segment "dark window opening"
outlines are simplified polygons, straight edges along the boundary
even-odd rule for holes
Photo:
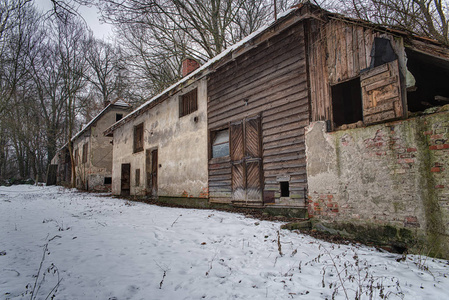
[[[222,157],[227,156],[229,156],[229,132],[228,128],[223,130],[219,130],[219,131],[212,132],[212,158]]]
[[[288,181],[282,181],[280,182],[281,186],[281,197],[290,197],[290,185]]]
[[[407,104],[409,112],[420,112],[432,107],[441,106],[449,104],[449,86],[448,82],[449,74],[449,62],[442,60],[438,58],[414,51],[406,48],[406,52],[408,60],[407,65],[408,72],[406,80],[407,84]]]
[[[371,61],[370,68],[374,68],[381,65],[391,62],[397,59],[397,56],[392,47],[389,39],[376,37],[373,44],[371,52]]]
[[[180,97],[179,106],[179,117],[182,117],[191,113],[197,110],[197,89],[195,89],[185,94]]]
[[[336,127],[338,127],[344,124],[349,124],[364,120],[363,119],[362,96],[360,82],[360,78],[357,78],[332,86],[332,97],[333,117],[333,121]]]
[[[123,114],[118,114],[117,112],[116,117],[116,122],[117,122],[123,118]]]
[[[140,186],[140,169],[136,169],[135,172],[135,184],[136,186]]]
[[[83,146],[82,163],[87,163],[88,153],[88,143],[85,143]]]
[[[134,126],[134,134],[133,147],[133,151],[134,153],[138,152],[143,151],[143,144],[144,138],[143,140],[144,134],[143,122],[141,124]]]
[[[104,179],[104,183],[105,185],[112,184],[112,178],[110,177],[105,177]]]

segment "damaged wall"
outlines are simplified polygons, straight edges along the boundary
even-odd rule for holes
[[[130,164],[130,195],[137,195],[152,194],[148,187],[151,165],[147,171],[146,160],[146,152],[157,149],[158,153],[157,174],[157,196],[168,197],[187,197],[208,198],[207,186],[208,182],[207,169],[207,89],[206,79],[202,79],[176,93],[132,120],[119,127],[114,131],[112,192],[117,195],[121,194],[122,164]],[[181,95],[188,93],[197,87],[197,97],[198,109],[189,114],[180,117],[179,111],[180,107],[179,103]],[[133,136],[134,126],[144,123],[144,138],[143,151],[133,153]],[[136,172],[141,179],[136,182]]]
[[[449,207],[449,111],[418,117],[411,119],[362,128],[325,133],[325,122],[313,122],[306,130],[306,147],[309,194],[309,215],[324,220],[342,223],[349,222],[356,224],[391,225],[397,228],[408,228],[417,236],[422,236],[425,232],[427,245],[431,245],[430,250],[436,255],[448,257]]]
[[[110,184],[105,184],[105,177],[112,177],[112,138],[104,136],[103,132],[112,124],[116,123],[116,115],[119,114],[126,115],[130,111],[126,109],[112,106],[93,124],[92,124],[88,130],[75,140],[73,144],[74,152],[78,149],[78,162],[76,168],[75,167],[77,180],[76,184],[77,188],[102,191],[102,190],[110,190]],[[86,142],[88,145],[88,155],[86,164],[82,162],[83,152],[83,146]]]

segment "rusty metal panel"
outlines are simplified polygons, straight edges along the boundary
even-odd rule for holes
[[[365,124],[371,124],[399,118],[403,116],[403,109],[398,61],[396,59],[395,61],[381,65],[361,74],[360,78],[362,90],[363,112],[363,119]]]

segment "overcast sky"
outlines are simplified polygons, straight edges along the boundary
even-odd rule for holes
[[[85,20],[90,28],[91,28],[94,34],[98,38],[102,38],[106,39],[113,34],[112,30],[112,26],[108,24],[101,24],[99,20],[99,13],[96,7],[92,6],[93,7],[80,6],[78,11]],[[47,11],[52,9],[52,4],[51,0],[35,0],[35,5],[43,11]]]

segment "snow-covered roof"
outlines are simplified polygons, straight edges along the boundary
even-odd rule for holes
[[[122,119],[116,123],[112,125],[105,132],[106,134],[110,134],[117,128],[126,123],[130,120],[135,116],[139,114],[139,112],[164,95],[184,83],[188,81],[201,73],[202,77],[208,73],[206,72],[210,66],[219,61],[235,50],[242,46],[262,33],[266,30],[298,9],[298,7],[292,7],[278,15],[276,20],[262,27],[258,30],[252,33],[240,41],[227,48],[222,52],[213,58],[209,60],[203,65],[188,75],[172,85],[163,91],[146,102]]]
[[[72,142],[81,135],[93,124],[100,118],[101,118],[104,113],[110,108],[116,106],[126,108],[131,108],[132,106],[121,99],[119,99],[109,104],[102,110],[88,123],[83,126],[81,130],[74,135],[71,140]]]

